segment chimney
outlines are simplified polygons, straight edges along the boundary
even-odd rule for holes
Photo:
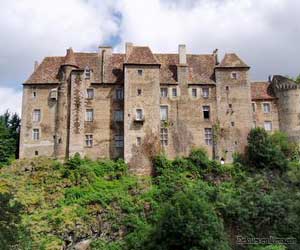
[[[111,56],[112,54],[112,47],[110,46],[99,46],[99,55],[102,55],[102,52],[107,58],[107,56]]]
[[[179,64],[181,65],[185,65],[187,64],[186,53],[186,45],[184,44],[180,44],[178,48],[179,58]]]
[[[35,61],[34,64],[34,71],[36,71],[39,65],[38,61]]]
[[[213,52],[213,54],[215,58],[215,65],[218,65],[219,64],[218,57],[218,49],[216,48]]]
[[[127,56],[129,55],[133,47],[133,43],[129,42],[126,42],[125,45],[125,52]]]

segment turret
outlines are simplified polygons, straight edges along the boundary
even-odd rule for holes
[[[271,82],[271,86],[275,94],[278,99],[278,104],[279,124],[280,130],[286,133],[292,141],[300,143],[300,85],[294,81],[286,77],[278,75],[274,75]]]

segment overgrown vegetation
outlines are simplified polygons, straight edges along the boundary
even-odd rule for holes
[[[154,159],[155,176],[142,178],[131,175],[123,161],[92,161],[88,159],[82,159],[77,155],[64,164],[49,159],[39,158],[14,162],[11,166],[2,168],[0,175],[0,194],[3,199],[3,210],[8,211],[8,215],[0,223],[11,229],[5,232],[8,236],[0,236],[0,245],[3,238],[7,247],[13,244],[21,249],[70,249],[77,243],[87,239],[91,239],[91,249],[107,250],[136,250],[140,249],[177,250],[299,250],[300,234],[300,167],[297,147],[289,143],[285,135],[277,134],[270,136],[260,129],[254,129],[249,135],[249,147],[247,155],[237,157],[236,163],[221,165],[215,161],[210,160],[202,149],[194,149],[189,156],[170,160],[161,154]],[[266,244],[258,245],[237,244],[237,236],[245,238],[291,238],[296,240],[291,245]],[[276,157],[276,163],[272,157]]]
[[[12,160],[18,157],[19,151],[18,152],[19,146],[19,139],[20,123],[20,119],[18,115],[16,114],[11,114],[7,111],[2,115],[0,115],[0,168],[5,165],[9,164]]]

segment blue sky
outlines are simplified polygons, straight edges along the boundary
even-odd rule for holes
[[[297,12],[300,8],[300,1],[296,0],[177,0],[59,0],[2,0],[0,12],[0,113],[7,108],[13,111],[20,112],[22,83],[28,78],[32,71],[35,60],[41,61],[45,56],[64,55],[67,48],[72,46],[75,51],[97,51],[99,44],[112,45],[115,51],[124,51],[124,43],[128,41],[138,45],[148,45],[155,52],[177,52],[177,45],[184,42],[187,46],[188,53],[211,53],[215,48],[219,49],[221,57],[225,52],[237,52],[243,60],[251,66],[251,80],[262,80],[267,79],[268,75],[279,74],[295,76],[300,73],[300,16]]]

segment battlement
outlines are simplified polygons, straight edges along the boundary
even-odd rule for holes
[[[299,89],[300,87],[300,85],[298,84],[294,81],[286,77],[279,75],[274,75],[272,80],[271,83],[272,88],[276,91],[286,90],[293,89]]]

